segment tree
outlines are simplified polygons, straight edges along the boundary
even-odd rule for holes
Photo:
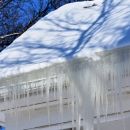
[[[0,0],[0,45],[2,49],[9,45],[9,44],[13,42],[13,40],[19,36],[35,23],[42,17],[46,15],[49,12],[56,9],[61,6],[67,3],[79,1],[84,1],[82,0]]]
[[[8,46],[14,39],[20,35],[36,22],[40,17],[44,16],[45,13],[46,15],[47,0],[37,0],[37,3],[36,0],[3,0],[0,4],[0,45],[2,48]]]

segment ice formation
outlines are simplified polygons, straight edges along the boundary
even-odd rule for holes
[[[124,130],[125,130],[125,117],[124,113],[125,111],[123,100],[125,96],[127,88],[130,86],[130,61],[128,57],[130,57],[130,47],[122,47],[129,44],[129,40],[128,36],[129,30],[129,13],[130,9],[128,8],[130,4],[129,0],[122,1],[118,0],[104,0],[104,2],[99,2],[100,6],[96,6],[85,10],[84,7],[85,2],[69,4],[59,9],[53,13],[51,13],[40,21],[24,34],[4,51],[0,55],[0,70],[1,74],[0,83],[0,111],[11,112],[17,116],[19,112],[27,108],[29,113],[33,111],[37,107],[35,102],[30,102],[30,99],[34,97],[38,97],[37,103],[43,101],[46,103],[48,126],[51,122],[51,104],[52,100],[57,102],[61,123],[64,119],[64,105],[68,104],[68,107],[71,112],[71,117],[72,129],[76,128],[78,130],[82,127],[86,130],[94,130],[95,125],[100,130],[100,123],[107,120],[111,114],[115,116],[122,116],[122,123]],[[97,52],[106,49],[108,50],[105,52]],[[118,17],[120,19],[114,24],[113,24]],[[29,115],[29,121],[31,118],[30,113]],[[83,16],[86,12],[88,15]],[[62,12],[59,19],[57,19]],[[71,17],[70,21],[67,20]],[[16,122],[16,128],[17,126],[17,120]],[[62,124],[60,128],[62,130]],[[46,35],[47,32],[49,36]]]
[[[61,122],[63,122],[65,99],[67,98],[67,102],[72,112],[72,126],[78,130],[80,130],[80,127],[83,126],[85,130],[94,130],[94,124],[96,124],[98,129],[100,129],[100,123],[104,120],[105,122],[111,113],[114,115],[122,115],[122,124],[125,130],[125,123],[124,118],[125,118],[124,114],[125,110],[123,106],[123,101],[127,87],[129,87],[130,81],[130,61],[128,58],[130,55],[129,47],[124,49],[118,49],[114,52],[115,51],[109,51],[111,52],[101,54],[101,60],[97,61],[92,61],[94,60],[84,58],[71,60],[67,63],[65,63],[53,66],[47,69],[41,69],[40,71],[43,76],[41,79],[37,79],[38,77],[38,73],[32,73],[24,75],[7,80],[9,86],[10,81],[17,80],[17,84],[10,84],[10,86],[1,87],[0,95],[1,97],[1,104],[0,111],[11,111],[17,115],[18,111],[21,111],[22,105],[26,105],[30,113],[32,105],[35,110],[35,103],[30,105],[30,98],[34,96],[40,96],[39,100],[45,99],[46,103],[47,110],[48,116],[48,125],[52,122],[50,121],[51,117],[50,110],[51,106],[50,103],[52,100],[57,100],[59,105],[58,109],[60,114]],[[19,82],[23,76],[29,79],[33,78],[28,76],[30,75],[37,80],[20,83]],[[66,98],[64,93],[66,90],[68,94]],[[23,100],[25,103],[21,104],[20,100]],[[83,123],[81,126],[81,121]],[[48,70],[52,70],[49,72]]]

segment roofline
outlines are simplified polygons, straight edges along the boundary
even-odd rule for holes
[[[30,81],[39,79],[53,75],[54,75],[54,73],[58,74],[59,72],[62,73],[66,73],[68,70],[66,66],[67,66],[69,62],[79,63],[84,62],[90,62],[94,64],[98,62],[99,62],[99,64],[102,59],[106,59],[107,57],[111,57],[112,55],[121,56],[122,52],[123,54],[128,53],[130,53],[130,44],[129,46],[121,47],[110,50],[102,51],[100,52],[96,52],[96,55],[100,57],[100,60],[96,61],[93,60],[93,59],[86,57],[82,57],[73,59],[69,61],[67,61],[67,60],[61,63],[55,63],[52,65],[42,68],[33,70],[29,72],[26,72],[12,75],[5,77],[1,77],[0,80],[0,87],[8,85],[8,83],[16,84],[24,82],[28,82]],[[108,58],[107,60],[109,60]]]

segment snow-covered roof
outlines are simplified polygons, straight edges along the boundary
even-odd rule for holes
[[[90,57],[96,59],[97,57],[95,53],[101,51],[105,50],[109,50],[120,47],[125,46],[130,44],[130,36],[129,38],[130,30],[130,0],[97,0],[90,2],[85,1],[83,2],[79,2],[68,4],[50,13],[46,16],[40,20],[33,26],[29,29],[21,36],[17,39],[8,47],[0,53],[0,76],[2,77],[10,75],[29,71],[56,63],[68,60],[68,58],[79,57]],[[92,6],[95,1],[97,6]]]

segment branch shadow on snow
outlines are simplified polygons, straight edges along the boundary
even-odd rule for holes
[[[12,58],[5,57],[1,62],[0,68],[1,67],[2,68],[17,65],[31,64],[38,63],[51,62],[51,60],[59,58],[63,58],[67,60],[72,58],[80,52],[86,48],[96,48],[94,47],[108,48],[108,49],[112,46],[116,46],[123,43],[125,41],[124,39],[130,40],[128,36],[128,35],[130,31],[128,24],[126,24],[125,28],[123,25],[122,28],[118,28],[115,26],[118,21],[117,17],[112,19],[116,20],[114,24],[107,20],[109,19],[108,18],[117,14],[119,10],[115,12],[113,11],[120,6],[122,2],[123,1],[119,0],[115,4],[113,0],[104,0],[100,13],[96,19],[88,20],[85,22],[86,21],[81,19],[79,20],[73,19],[74,12],[68,12],[64,17],[60,17],[56,16],[51,18],[46,16],[45,18],[41,19],[41,22],[45,23],[48,25],[53,25],[54,28],[47,28],[33,27],[26,33],[32,32],[36,32],[43,33],[43,34],[40,39],[36,39],[32,42],[28,41],[31,40],[28,36],[24,37],[23,38],[24,44],[23,42],[14,44],[6,49],[8,52],[8,48],[11,52],[16,51],[20,51],[20,55],[22,55],[22,57],[17,56]],[[110,35],[114,36],[118,31],[122,36],[118,38],[114,38],[110,42],[111,44],[107,43],[109,44],[104,43],[104,39],[108,40],[110,39],[106,37],[108,32],[112,34]],[[127,17],[123,17],[124,21],[130,21],[129,12],[125,12]],[[94,8],[95,12],[97,7],[91,7],[91,9]],[[111,25],[110,30],[107,30],[109,25]],[[126,6],[130,6],[125,4],[124,9],[125,11]],[[46,38],[46,35],[48,35],[48,38]],[[96,40],[94,40],[93,42],[94,36]],[[4,59],[7,58],[7,60]],[[89,12],[89,7],[88,10]]]
[[[113,0],[104,0],[103,6],[100,14],[95,21],[91,22],[83,22],[75,23],[75,21],[70,22],[69,19],[71,19],[73,15],[73,14],[70,13],[66,15],[66,20],[62,19],[51,19],[47,18],[43,19],[45,20],[52,23],[55,27],[56,25],[58,29],[59,28],[62,30],[57,30],[51,29],[47,31],[54,32],[62,32],[66,33],[74,32],[74,31],[81,35],[79,37],[79,38],[75,40],[74,44],[73,42],[73,47],[71,47],[67,48],[63,43],[63,45],[62,47],[50,46],[46,46],[45,44],[45,48],[50,49],[55,49],[61,53],[61,57],[62,56],[66,58],[70,58],[73,57],[76,53],[80,52],[89,42],[100,29],[102,29],[103,23],[104,25],[106,21],[110,14],[114,9],[119,6],[121,2],[118,2],[118,3],[114,5],[113,2]],[[79,25],[77,24],[89,25],[85,30],[83,29],[77,28],[73,28],[73,25]],[[72,25],[72,27],[68,27],[61,24],[64,23],[65,23],[69,25]],[[88,47],[92,47],[94,46],[90,46]],[[62,36],[61,38],[63,38]]]

